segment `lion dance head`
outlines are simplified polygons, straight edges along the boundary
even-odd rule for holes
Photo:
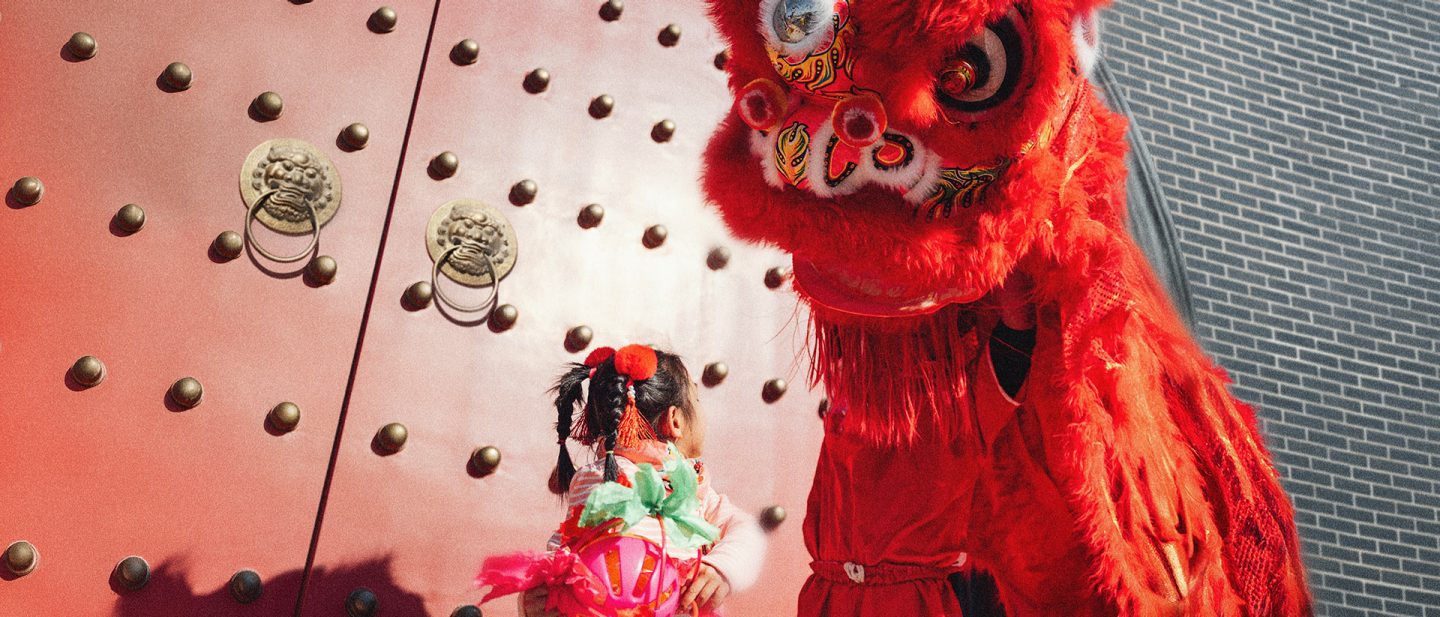
[[[932,366],[912,380],[866,380],[900,358],[916,365],[952,346],[955,323],[988,308],[1007,280],[1025,280],[1027,293],[1062,293],[1088,265],[1074,262],[1098,246],[1081,247],[1085,235],[1123,239],[1124,122],[1101,105],[1084,76],[1093,52],[1093,12],[1099,2],[927,1],[888,3],[853,0],[716,0],[711,11],[731,47],[727,69],[736,104],[707,147],[704,188],[733,231],[748,239],[777,246],[793,255],[794,287],[810,306],[817,349],[814,377],[825,380],[833,404],[854,414],[866,433],[901,442],[919,432],[928,409],[963,405],[964,391],[933,388],[935,382],[963,383],[962,367]],[[924,428],[944,436],[965,431],[963,423],[940,417]]]

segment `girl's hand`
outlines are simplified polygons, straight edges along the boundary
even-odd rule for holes
[[[710,609],[718,608],[729,594],[731,589],[729,583],[720,572],[708,564],[702,563],[698,572],[683,594],[680,607],[688,607],[693,603],[699,607]]]
[[[563,617],[556,611],[546,611],[546,604],[548,597],[548,588],[542,585],[526,590],[520,597],[520,606],[521,614],[525,617]]]

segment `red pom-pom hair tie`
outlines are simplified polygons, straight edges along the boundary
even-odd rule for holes
[[[595,368],[605,361],[614,356],[616,352],[614,348],[608,347],[601,347],[595,349],[588,354],[584,362],[584,365],[591,368]]]
[[[656,352],[648,346],[632,344],[623,347],[614,354],[614,365],[617,373],[626,376],[631,381],[641,381],[649,379],[655,375],[658,364],[658,358]]]
[[[601,347],[595,349],[588,354],[583,364],[590,368],[589,376],[593,378],[595,370],[598,366],[615,355],[616,351],[610,347]]]

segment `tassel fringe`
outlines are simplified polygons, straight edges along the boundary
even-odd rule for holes
[[[833,416],[839,418],[841,430],[881,444],[898,445],[914,442],[918,438],[948,440],[972,438],[975,420],[968,375],[978,351],[973,312],[962,313],[954,306],[928,316],[904,320],[889,320],[884,324],[827,322],[819,313],[811,317],[811,385],[825,384]]]

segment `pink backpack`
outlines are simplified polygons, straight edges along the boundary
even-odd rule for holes
[[[637,536],[611,533],[600,535],[582,546],[576,552],[579,560],[600,583],[602,593],[592,599],[597,613],[606,617],[627,617],[636,616],[671,617],[677,612],[683,578],[679,561],[665,554],[661,546],[647,539]]]

